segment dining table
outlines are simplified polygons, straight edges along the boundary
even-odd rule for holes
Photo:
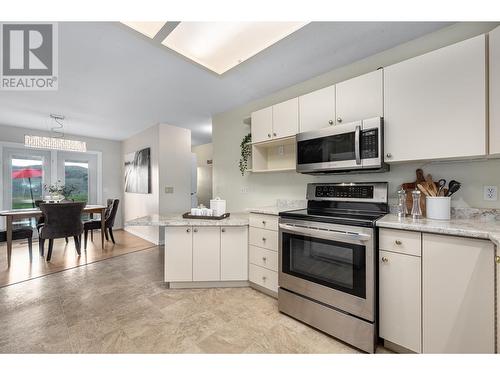
[[[6,217],[6,227],[7,249],[7,257],[8,265],[10,267],[12,250],[12,231],[14,222],[21,219],[32,218],[37,218],[42,216],[42,211],[38,208],[28,208],[26,209],[13,209],[0,211],[0,216]],[[104,219],[107,206],[101,205],[86,205],[83,210],[84,213],[93,214],[101,214],[101,248],[104,249],[105,245],[104,236],[105,230],[105,221]]]

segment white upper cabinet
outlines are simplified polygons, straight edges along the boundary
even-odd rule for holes
[[[489,102],[489,126],[490,130],[489,139],[489,154],[500,154],[500,27],[498,27],[489,33],[489,95],[490,93]]]
[[[320,129],[333,125],[335,120],[335,86],[334,85],[303,95],[299,97],[299,132],[303,132]]]
[[[285,137],[294,136],[298,133],[299,113],[298,106],[298,98],[294,98],[278,104],[273,106],[272,135],[273,138],[281,138]]]
[[[384,69],[384,86],[385,160],[389,162],[477,156],[486,154],[486,47],[485,35],[481,35],[456,44],[442,48],[388,67]]]
[[[383,117],[383,70],[381,69],[362,75],[335,85],[336,93],[335,97],[336,103],[336,117],[335,121],[337,125],[376,117]]]
[[[252,142],[260,142],[270,140],[272,136],[273,109],[272,107],[269,107],[256,111],[251,114],[251,124]]]

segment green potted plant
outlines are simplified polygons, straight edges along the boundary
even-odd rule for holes
[[[239,162],[239,168],[242,175],[243,177],[244,175],[246,170],[248,170],[248,163],[251,156],[252,147],[251,146],[251,133],[248,133],[248,134],[244,136],[241,142],[240,146],[241,152],[241,156]]]

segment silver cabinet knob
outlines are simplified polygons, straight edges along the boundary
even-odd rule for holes
[[[277,133],[273,132],[273,136],[276,137],[277,135]]]
[[[338,117],[337,120],[338,123],[341,123],[343,121],[341,117]]]
[[[266,262],[267,260],[267,258],[266,257],[262,257],[263,262]]]
[[[271,135],[272,134],[268,133],[268,138],[272,137],[271,136]]]
[[[386,263],[390,260],[386,257],[383,257],[381,258],[382,262]]]
[[[226,231],[225,228],[222,228],[221,231],[222,232],[224,233]]]
[[[198,228],[197,230],[196,228],[192,231],[196,233],[197,231],[198,233]]]
[[[334,121],[333,123],[333,120],[330,120],[328,121],[329,125],[333,125]]]
[[[264,237],[263,236],[262,241],[266,241],[266,238]]]
[[[188,228],[187,230],[186,228],[186,232],[189,233],[192,231]]]
[[[386,156],[387,158],[391,158],[392,156],[392,154],[391,153],[387,153]]]
[[[395,240],[395,244],[399,246],[400,245],[402,245],[402,241],[398,240]]]

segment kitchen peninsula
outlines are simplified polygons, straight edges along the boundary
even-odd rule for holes
[[[248,286],[248,214],[232,214],[228,218],[220,220],[184,219],[180,213],[171,215],[149,215],[129,221],[125,225],[132,226],[152,226],[165,227],[165,244],[164,281],[169,283],[169,288],[224,287]]]

